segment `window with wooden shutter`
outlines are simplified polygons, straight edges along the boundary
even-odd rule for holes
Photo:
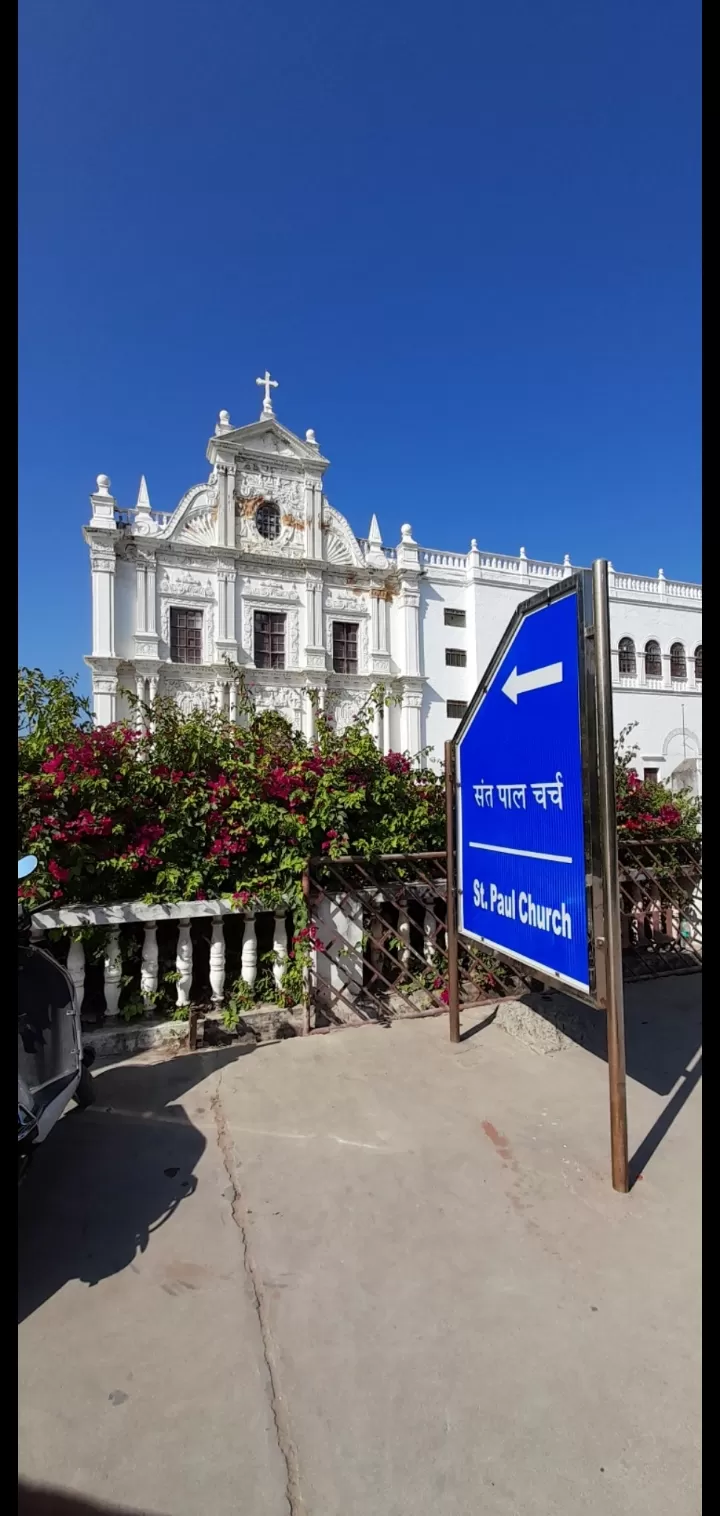
[[[358,623],[352,623],[333,621],[333,666],[334,672],[342,674],[358,674]]]
[[[173,662],[189,664],[199,664],[203,663],[202,630],[203,613],[201,610],[178,607],[170,607],[170,655]]]
[[[285,634],[286,616],[281,613],[254,611],[254,661],[257,668],[277,668],[281,669],[285,667]]]

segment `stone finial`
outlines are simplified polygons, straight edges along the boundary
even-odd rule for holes
[[[316,436],[314,429],[308,428],[306,431],[306,442],[312,446],[318,447]]]
[[[105,474],[99,474],[97,477],[97,494],[106,496],[110,494],[111,479]]]
[[[401,525],[401,539],[403,544],[416,545],[412,535],[412,526],[408,523]]]
[[[478,552],[478,546],[477,539],[473,538],[472,537],[470,545],[470,552]]]
[[[151,508],[146,480],[144,474],[140,481],[136,505],[136,512],[141,513],[149,513]]]
[[[215,428],[215,435],[222,435],[232,429],[229,412],[226,410],[220,410],[218,421]]]
[[[524,546],[520,547],[519,555],[520,559],[525,560],[527,559],[526,550]]]
[[[563,560],[563,577],[567,577],[571,576],[572,570],[570,555],[566,553]]]
[[[367,540],[369,544],[382,546],[382,538],[376,514],[373,514],[369,527]]]
[[[660,580],[664,580],[665,578],[664,572],[662,568],[661,567],[658,571],[658,579]]]

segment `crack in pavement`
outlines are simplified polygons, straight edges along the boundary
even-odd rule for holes
[[[278,1372],[271,1336],[264,1312],[262,1286],[249,1244],[247,1215],[242,1197],[235,1160],[233,1144],[221,1100],[222,1071],[218,1079],[217,1089],[209,1101],[215,1121],[218,1145],[231,1188],[230,1208],[232,1217],[240,1235],[244,1268],[259,1326],[263,1356],[269,1383],[269,1399],[278,1448],[285,1466],[286,1476],[285,1492],[289,1516],[305,1516],[306,1508],[301,1494],[297,1451],[290,1434],[287,1413],[278,1386]]]

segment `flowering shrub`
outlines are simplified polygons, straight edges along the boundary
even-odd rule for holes
[[[133,897],[162,902],[233,895],[241,906],[257,895],[270,905],[282,897],[301,905],[301,874],[309,857],[325,853],[331,858],[350,852],[369,858],[380,853],[441,849],[444,845],[443,778],[400,754],[380,755],[367,728],[382,691],[374,692],[359,720],[339,736],[319,714],[317,741],[310,743],[274,712],[257,714],[239,682],[240,723],[231,723],[223,715],[197,712],[184,716],[172,700],[159,698],[152,709],[152,730],[139,733],[131,722],[93,728],[87,704],[74,693],[74,679],[45,679],[37,669],[19,671],[19,852],[34,852],[41,867],[20,889],[28,900],[105,903]]]
[[[230,723],[222,714],[182,714],[172,699],[157,699],[152,712],[153,731],[140,734],[130,722],[94,728],[87,703],[75,694],[74,680],[25,669],[19,672],[19,852],[34,852],[41,867],[19,889],[26,900],[105,903],[130,898],[171,901],[233,896],[241,908],[257,895],[270,906],[284,898],[302,908],[301,876],[308,858],[440,850],[444,845],[444,777],[398,753],[380,754],[367,728],[382,690],[374,692],[360,718],[340,736],[319,714],[317,740],[311,744],[276,713],[256,713],[238,678],[241,723]],[[619,842],[697,838],[700,804],[688,795],[673,796],[663,785],[643,783],[633,769],[627,729],[618,740],[616,767]]]
[[[618,843],[621,856],[624,844],[631,842],[660,842],[668,844],[674,841],[693,841],[698,838],[701,812],[700,802],[688,793],[674,794],[664,784],[641,780],[633,764],[639,750],[628,746],[628,738],[634,726],[629,726],[620,733],[616,743],[616,792]]]

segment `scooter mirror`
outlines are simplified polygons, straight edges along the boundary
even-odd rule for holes
[[[22,880],[32,874],[38,866],[38,861],[36,857],[31,854],[19,860],[18,865],[18,880]]]

